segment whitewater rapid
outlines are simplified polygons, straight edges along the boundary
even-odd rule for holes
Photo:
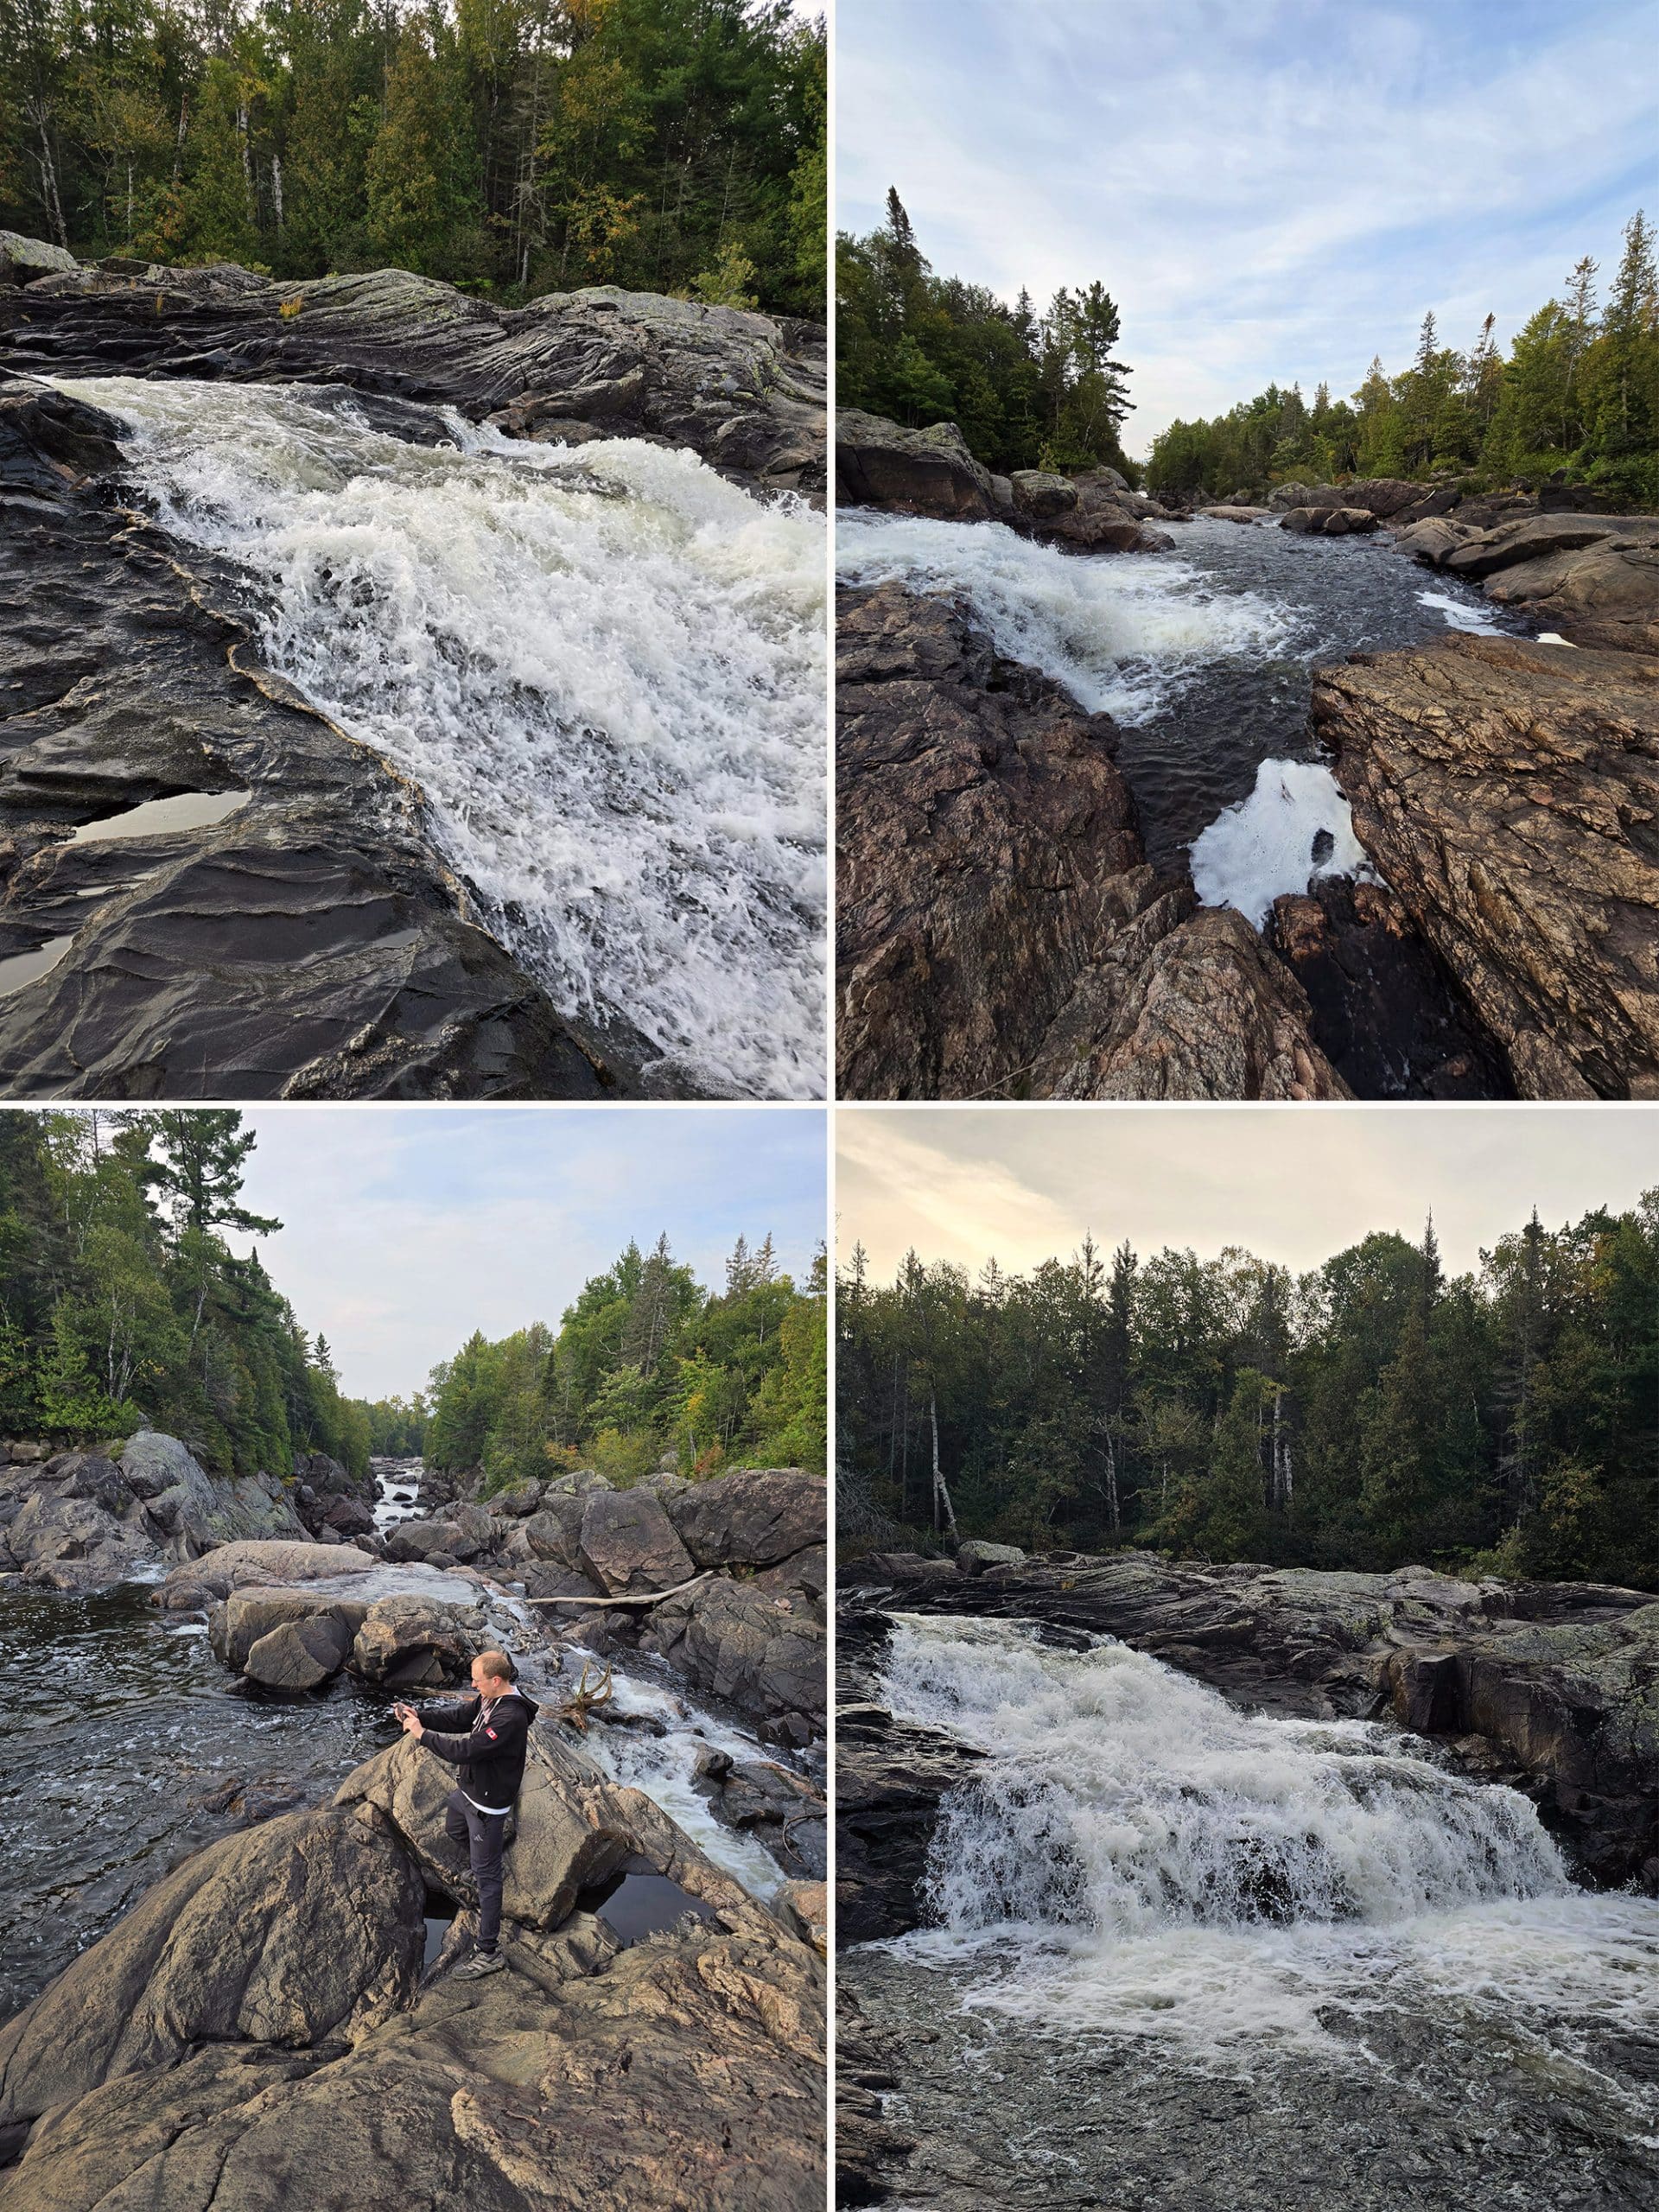
[[[1529,1801],[1506,1788],[1471,1783],[1437,1764],[1427,1745],[1380,1724],[1287,1720],[1249,1713],[1152,1658],[1108,1641],[1081,1653],[1046,1649],[1027,1624],[896,1616],[880,1694],[896,1717],[946,1731],[990,1756],[942,1805],[925,1883],[931,1926],[886,1948],[951,1976],[969,2006],[1039,2031],[1165,2038],[1191,2056],[1224,2060],[1249,2048],[1330,2049],[1329,2025],[1338,2015],[1362,2034],[1369,2016],[1449,2007],[1550,2048],[1607,2033],[1659,2031],[1659,1902],[1579,1891]]]
[[[315,706],[419,782],[442,857],[477,886],[491,927],[564,1013],[598,1029],[643,1032],[664,1078],[715,1096],[817,1099],[824,1095],[826,854],[824,524],[798,500],[762,505],[687,453],[625,438],[569,448],[519,443],[447,415],[445,441],[424,446],[378,431],[344,390],[116,378],[66,381],[61,388],[120,418],[131,470],[164,524],[187,543],[235,562],[253,583],[261,652]]]

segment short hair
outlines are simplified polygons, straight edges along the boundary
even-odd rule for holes
[[[516,1680],[516,1674],[512,1661],[507,1654],[499,1649],[490,1649],[477,1654],[477,1662],[490,1677],[506,1680],[511,1682]]]

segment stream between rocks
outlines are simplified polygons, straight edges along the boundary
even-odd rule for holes
[[[232,1829],[326,1799],[352,1770],[397,1738],[391,1705],[404,1693],[368,1687],[343,1672],[317,1692],[297,1697],[273,1694],[228,1672],[212,1654],[204,1623],[153,1608],[156,1575],[83,1596],[0,1583],[0,1879],[7,1906],[0,1948],[0,2023],[10,2018],[181,1859]],[[790,1765],[790,1758],[694,1702],[645,1657],[628,1670],[611,1661],[613,1697],[582,1744],[611,1780],[639,1789],[663,1807],[709,1857],[762,1901],[772,1898],[788,1875],[759,1839],[717,1821],[697,1787],[700,1755]],[[627,1939],[672,1921],[690,1900],[651,1895],[652,1875],[625,1872],[611,1899],[588,1901]],[[519,1670],[527,1691],[542,1704],[569,1696],[587,1655],[576,1650],[525,1651]],[[419,1462],[378,1465],[376,1523],[384,1528],[419,1511]],[[465,1580],[418,1567],[385,1567],[385,1590],[442,1588],[440,1595],[477,1597]],[[524,1612],[509,1596],[498,1604],[505,1618]],[[448,1923],[429,1921],[429,1952]],[[458,1689],[429,1694],[429,1702],[465,1694]]]
[[[930,1926],[842,1955],[842,1985],[873,2027],[899,2086],[884,2099],[886,2120],[918,2146],[887,2202],[920,2209],[1133,2207],[1150,2212],[1231,2212],[1294,2202],[1448,2212],[1468,2204],[1638,2212],[1659,2192],[1659,1900],[1580,1890],[1527,1798],[1452,1773],[1427,1744],[1382,1723],[1285,1719],[1246,1712],[1154,1659],[1104,1638],[1085,1650],[1050,1649],[1031,1623],[897,1614],[880,1690],[896,1719],[943,1730],[989,1755],[943,1802],[922,1890]]]
[[[1387,533],[1332,538],[1199,517],[1172,529],[1175,550],[1166,554],[1076,553],[1033,542],[996,523],[966,524],[842,508],[837,513],[838,569],[845,582],[902,582],[917,591],[952,591],[966,600],[1004,657],[1034,666],[1062,684],[1088,711],[1110,713],[1120,729],[1116,759],[1134,798],[1147,859],[1159,869],[1190,869],[1205,903],[1236,906],[1260,927],[1274,896],[1364,866],[1345,804],[1307,727],[1313,671],[1353,654],[1422,644],[1453,628],[1531,635],[1533,626],[1458,579],[1435,574],[1397,551]]]

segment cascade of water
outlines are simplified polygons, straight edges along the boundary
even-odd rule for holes
[[[188,543],[238,562],[257,587],[262,651],[315,704],[419,782],[443,856],[478,887],[495,931],[568,1014],[643,1033],[675,1077],[715,1096],[823,1096],[825,890],[823,522],[798,500],[762,505],[688,454],[626,438],[574,449],[527,445],[452,419],[445,442],[417,446],[373,429],[340,390],[111,378],[63,386],[124,420],[132,470],[168,526]]]

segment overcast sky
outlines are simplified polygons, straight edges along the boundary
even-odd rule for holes
[[[1600,1104],[1589,1107],[1340,1107],[1300,1110],[1268,1106],[842,1109],[837,1116],[837,1239],[842,1264],[861,1240],[877,1279],[890,1279],[908,1248],[977,1270],[991,1255],[1013,1272],[1074,1251],[1086,1230],[1108,1249],[1127,1238],[1142,1256],[1166,1245],[1211,1256],[1230,1243],[1302,1272],[1378,1229],[1418,1237],[1431,1206],[1446,1265],[1455,1273],[1476,1267],[1479,1250],[1523,1223],[1535,1203],[1546,1226],[1557,1227],[1600,1204],[1619,1210],[1659,1183],[1659,1112]]]
[[[590,1275],[604,1271],[632,1237],[648,1247],[664,1229],[677,1257],[714,1285],[740,1232],[754,1243],[770,1231],[783,1267],[801,1279],[823,1236],[826,1204],[825,1115],[818,1109],[713,1107],[554,1109],[305,1106],[249,1109],[244,1122],[257,1136],[243,1194],[248,1210],[282,1219],[282,1232],[257,1240],[268,1270],[306,1328],[327,1336],[347,1394],[372,1398],[412,1391],[477,1328],[493,1339],[538,1319],[553,1325]]]
[[[1216,415],[1276,379],[1351,394],[1377,351],[1392,373],[1408,364],[1425,308],[1434,308],[1445,342],[1469,348],[1489,308],[1505,341],[1588,251],[1611,276],[1624,223],[1638,205],[1658,215],[1659,8],[1649,0],[839,0],[837,219],[860,233],[880,221],[887,186],[896,185],[934,269],[1045,303],[1058,286],[1100,278],[1119,303],[1136,409],[1123,435],[1135,455],[1173,418]]]

